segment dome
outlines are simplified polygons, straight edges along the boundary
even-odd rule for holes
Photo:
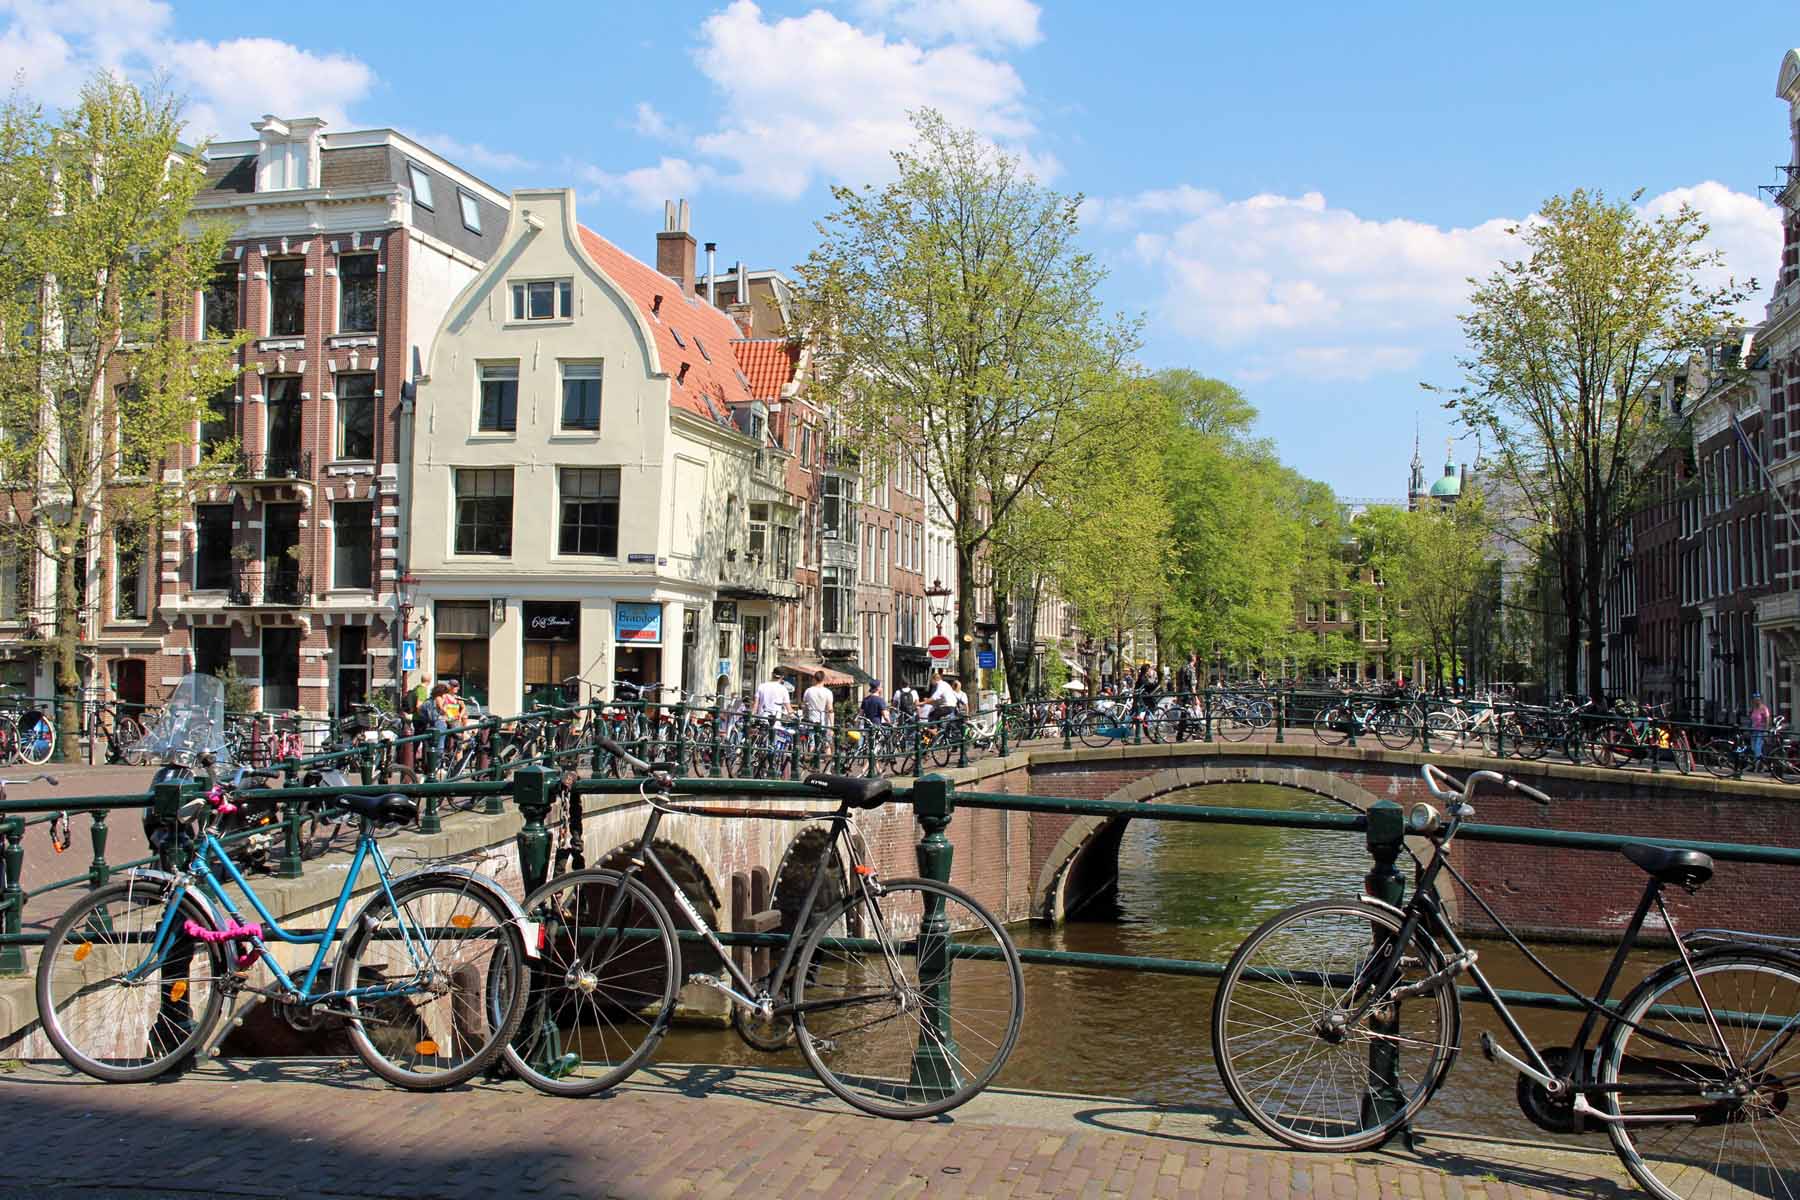
[[[1451,498],[1460,496],[1460,480],[1453,469],[1447,469],[1446,474],[1431,485],[1429,495],[1434,498]]]

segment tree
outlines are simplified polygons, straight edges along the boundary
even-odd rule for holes
[[[1719,335],[1731,308],[1747,294],[1733,283],[1714,286],[1703,278],[1723,261],[1704,246],[1709,227],[1686,205],[1671,215],[1645,220],[1627,202],[1609,201],[1602,193],[1579,190],[1547,201],[1537,216],[1513,230],[1523,242],[1525,257],[1504,263],[1483,281],[1471,281],[1470,310],[1460,318],[1470,351],[1461,364],[1466,382],[1448,393],[1447,405],[1496,449],[1496,468],[1540,527],[1555,558],[1566,621],[1563,688],[1576,691],[1578,654],[1584,656],[1590,688],[1601,681],[1601,622],[1606,547],[1639,502],[1646,475],[1641,469],[1671,436],[1671,422],[1658,406],[1654,384]]]
[[[203,177],[196,154],[182,145],[179,103],[102,73],[85,87],[76,106],[53,120],[15,95],[0,114],[0,328],[7,332],[0,359],[0,466],[7,520],[0,521],[0,547],[25,574],[36,563],[54,574],[52,669],[58,696],[74,696],[81,683],[77,657],[88,614],[107,603],[98,564],[112,551],[120,573],[157,569],[152,539],[196,488],[217,479],[228,445],[172,483],[160,467],[194,439],[194,428],[234,377],[234,340],[188,341],[195,299],[213,277],[227,231],[191,228],[189,210]],[[62,705],[62,745],[75,745],[79,715],[75,705]]]
[[[1062,196],[1039,185],[1013,157],[928,110],[913,115],[916,144],[894,154],[898,178],[881,188],[833,188],[837,209],[818,225],[823,240],[798,272],[803,324],[818,352],[819,377],[847,441],[877,458],[903,452],[918,458],[931,495],[948,515],[956,554],[960,669],[972,675],[977,561],[1017,506],[1038,492],[1044,476],[1108,427],[1082,417],[1091,400],[1114,390],[1126,359],[1136,348],[1135,328],[1102,313],[1096,294],[1105,272],[1077,245],[1079,196]]]
[[[1402,623],[1416,636],[1432,662],[1432,674],[1438,686],[1466,669],[1471,607],[1491,577],[1492,557],[1488,552],[1486,509],[1479,490],[1469,489],[1452,506],[1431,505],[1402,515],[1407,530],[1386,579],[1388,595],[1397,608],[1404,605],[1407,614]]]

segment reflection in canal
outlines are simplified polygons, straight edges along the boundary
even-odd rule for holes
[[[1303,900],[1357,894],[1369,861],[1359,835],[1241,826],[1135,821],[1121,842],[1116,916],[1057,927],[1018,925],[1012,931],[1020,946],[1225,962],[1246,934],[1278,910]],[[1024,1032],[997,1086],[1118,1096],[1172,1105],[1230,1106],[1211,1057],[1209,1025],[1214,986],[1210,979],[1027,965]],[[1490,1028],[1506,1044],[1500,1025],[1484,1004],[1464,1001],[1461,1056],[1420,1122],[1424,1126],[1546,1136],[1526,1124],[1513,1099],[1516,1076],[1480,1057],[1479,1035]],[[687,1030],[672,1034],[659,1056],[664,1060],[769,1065],[770,1059],[746,1048],[729,1033]],[[1476,942],[1482,968],[1497,987],[1541,991],[1555,990],[1508,942]],[[1250,807],[1334,810],[1329,802],[1286,789],[1251,786],[1213,786],[1205,791],[1204,803]],[[1604,947],[1540,945],[1533,948],[1572,983],[1587,989],[1598,984],[1610,952]],[[1523,1008],[1517,1013],[1540,1047],[1571,1042],[1578,1016]],[[1666,956],[1653,947],[1627,968],[1620,993]]]

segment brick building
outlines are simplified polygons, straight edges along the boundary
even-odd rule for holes
[[[323,120],[270,118],[254,123],[256,139],[213,144],[194,217],[229,222],[233,236],[184,336],[223,336],[245,328],[254,335],[239,354],[240,378],[194,433],[196,447],[236,438],[242,448],[230,483],[205,491],[181,525],[160,530],[145,568],[132,572],[111,561],[89,576],[107,580],[83,640],[95,682],[108,681],[122,701],[158,703],[184,672],[237,666],[259,706],[329,713],[394,680],[396,590],[404,559],[405,499],[399,487],[409,436],[402,397],[414,351],[489,253],[506,219],[506,196],[393,129],[327,133]],[[37,665],[13,650],[0,669],[12,682],[29,683]],[[163,468],[172,482],[197,460],[191,453]],[[17,603],[0,607],[0,624],[22,617]]]

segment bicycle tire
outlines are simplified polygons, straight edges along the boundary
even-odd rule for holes
[[[1241,742],[1249,739],[1256,729],[1256,724],[1242,706],[1233,706],[1222,712],[1214,713],[1214,732],[1222,740],[1233,742]]]
[[[16,739],[18,757],[25,763],[36,766],[48,762],[54,753],[57,741],[57,732],[53,723],[39,710],[31,709],[22,713],[17,722]]]
[[[1414,724],[1404,711],[1396,709],[1377,714],[1372,723],[1377,740],[1386,748],[1392,750],[1402,750],[1411,745],[1417,736]]]
[[[1395,1018],[1407,1043],[1396,1068],[1425,1055],[1409,1094],[1385,1115],[1361,1099],[1371,1071],[1369,1052],[1373,1039],[1367,1029],[1334,1028],[1331,1019],[1382,934],[1390,943],[1403,924],[1398,914],[1356,899],[1310,901],[1275,914],[1249,935],[1229,960],[1215,995],[1212,1017],[1214,1055],[1223,1084],[1241,1112],[1263,1131],[1291,1147],[1345,1153],[1378,1146],[1409,1123],[1440,1086],[1456,1055],[1460,1031],[1460,1001],[1452,979],[1442,978],[1424,992],[1397,1005],[1405,1010]],[[1442,968],[1443,960],[1434,943],[1420,932],[1396,985],[1416,984]],[[1255,1076],[1291,1065],[1297,1071],[1312,1067],[1321,1073],[1309,1080],[1278,1076],[1265,1085]],[[1356,1094],[1331,1097],[1333,1084]],[[1307,987],[1318,989],[1316,1008],[1307,997]],[[1435,1011],[1436,1026],[1422,1025]],[[1257,958],[1268,947],[1267,962]],[[1328,959],[1326,947],[1338,947]],[[1271,978],[1281,987],[1265,987]]]
[[[1792,783],[1800,778],[1800,742],[1785,734],[1777,738],[1771,738],[1772,744],[1765,751],[1765,766],[1772,778],[1781,783]]]
[[[170,903],[162,886],[138,878],[116,882],[90,892],[67,909],[48,935],[37,966],[35,992],[43,1029],[54,1048],[70,1066],[94,1078],[121,1084],[155,1079],[192,1056],[212,1032],[220,1016],[224,993],[217,983],[227,975],[224,945],[191,939],[184,931],[189,920],[207,931],[216,928],[210,912],[193,895],[182,896],[170,945],[154,988],[117,981],[118,972],[139,964],[117,948],[134,944],[148,947]],[[143,1045],[143,1055],[108,1054],[90,1039],[114,1047]],[[95,979],[95,973],[112,973],[114,980]],[[80,1005],[81,1018],[74,1018],[74,1005]]]
[[[128,765],[141,766],[148,762],[149,754],[143,744],[147,734],[144,723],[135,716],[125,715],[118,719],[114,732],[120,760]]]
[[[1108,716],[1097,711],[1089,711],[1080,718],[1076,730],[1076,736],[1086,747],[1099,749],[1111,745],[1117,738],[1107,730],[1116,730],[1117,726]]]
[[[1647,1036],[1643,1057],[1631,1053],[1638,1026],[1700,1045],[1716,1044],[1709,1021],[1691,1016],[1703,996],[1717,1017],[1735,1061],[1749,1062],[1759,1046],[1769,1043],[1769,1029],[1800,1017],[1800,958],[1750,945],[1731,945],[1693,956],[1693,978],[1682,960],[1670,962],[1639,984],[1620,1006],[1623,1021],[1608,1026],[1596,1058],[1598,1081],[1604,1085],[1653,1085],[1673,1078],[1692,1083],[1718,1077],[1727,1087],[1737,1079],[1711,1059]],[[1722,1183],[1732,1196],[1791,1197],[1800,1193],[1800,1158],[1790,1154],[1800,1128],[1800,1115],[1787,1111],[1792,1065],[1777,1079],[1753,1071],[1741,1080],[1747,1095],[1714,1099],[1697,1114],[1704,1119],[1684,1124],[1628,1121],[1606,1126],[1621,1162],[1646,1191],[1662,1200],[1691,1200],[1696,1194],[1714,1195]],[[1643,1117],[1666,1110],[1651,1092],[1600,1092],[1595,1103],[1610,1116]],[[1693,1114],[1695,1097],[1683,1095],[1672,1102],[1679,1111]],[[1737,991],[1724,973],[1733,972],[1747,991]],[[1780,1147],[1790,1152],[1778,1161]]]
[[[1313,721],[1313,733],[1319,744],[1329,746],[1343,745],[1348,739],[1350,727],[1355,718],[1353,713],[1344,705],[1331,705],[1321,710]]]
[[[18,761],[18,746],[16,726],[9,715],[0,714],[0,764],[10,764]]]
[[[1536,761],[1546,757],[1555,738],[1538,719],[1528,717],[1517,724],[1516,751],[1519,758],[1529,761]]]
[[[905,878],[883,881],[873,901],[860,890],[832,908],[812,927],[792,969],[796,1040],[805,1059],[825,1086],[848,1104],[871,1115],[914,1120],[950,1111],[980,1093],[1001,1070],[1017,1041],[1024,1005],[1022,970],[1016,947],[1002,925],[976,900],[959,889],[930,880]],[[927,1023],[928,990],[940,976],[924,977],[917,970],[922,950],[927,971],[948,946],[951,1002],[941,1030]],[[869,925],[918,931],[934,906],[947,925],[947,941],[914,933],[903,941],[881,935]],[[892,981],[892,964],[914,971],[884,1001],[873,998],[884,980]],[[881,1026],[893,1026],[885,1045],[865,1040]],[[915,1051],[928,1043],[943,1056],[936,1061]],[[887,1018],[869,1016],[871,1005],[892,1006]],[[817,996],[829,1006],[808,1012],[808,995]],[[975,1003],[983,995],[1000,997],[993,1006]],[[942,1070],[954,1086],[928,1076]],[[843,1003],[857,996],[869,998],[869,1004]]]
[[[435,871],[408,876],[374,898],[353,920],[333,977],[338,991],[375,986],[366,981],[426,977],[419,992],[399,991],[372,998],[349,996],[341,1002],[353,1015],[344,1019],[351,1046],[374,1073],[395,1086],[414,1091],[439,1091],[470,1079],[499,1057],[516,1032],[526,1006],[526,961],[522,932],[507,907],[466,874]],[[432,939],[416,958],[414,939]],[[503,1011],[495,1012],[491,999],[497,995],[505,999]],[[469,983],[469,972],[479,976],[479,985]],[[475,1048],[456,1053],[468,1042]],[[361,1019],[366,1006],[372,1019]]]
[[[1711,739],[1703,745],[1698,755],[1701,765],[1717,778],[1728,779],[1738,774],[1739,758],[1736,739],[1720,736]]]
[[[1686,730],[1678,730],[1670,737],[1668,749],[1672,761],[1681,775],[1687,775],[1692,772],[1694,765],[1693,749]]]
[[[525,903],[525,912],[544,930],[539,959],[532,964],[526,1018],[503,1052],[507,1066],[538,1090],[557,1096],[587,1096],[615,1087],[649,1060],[670,1025],[679,989],[681,957],[672,922],[663,905],[641,881],[604,868],[591,868],[559,876],[536,889]],[[628,900],[617,930],[644,929],[653,931],[629,951],[613,952],[594,970],[577,971],[590,953],[605,952],[610,932],[597,925],[622,887]],[[583,913],[591,914],[592,925],[583,925]]]

